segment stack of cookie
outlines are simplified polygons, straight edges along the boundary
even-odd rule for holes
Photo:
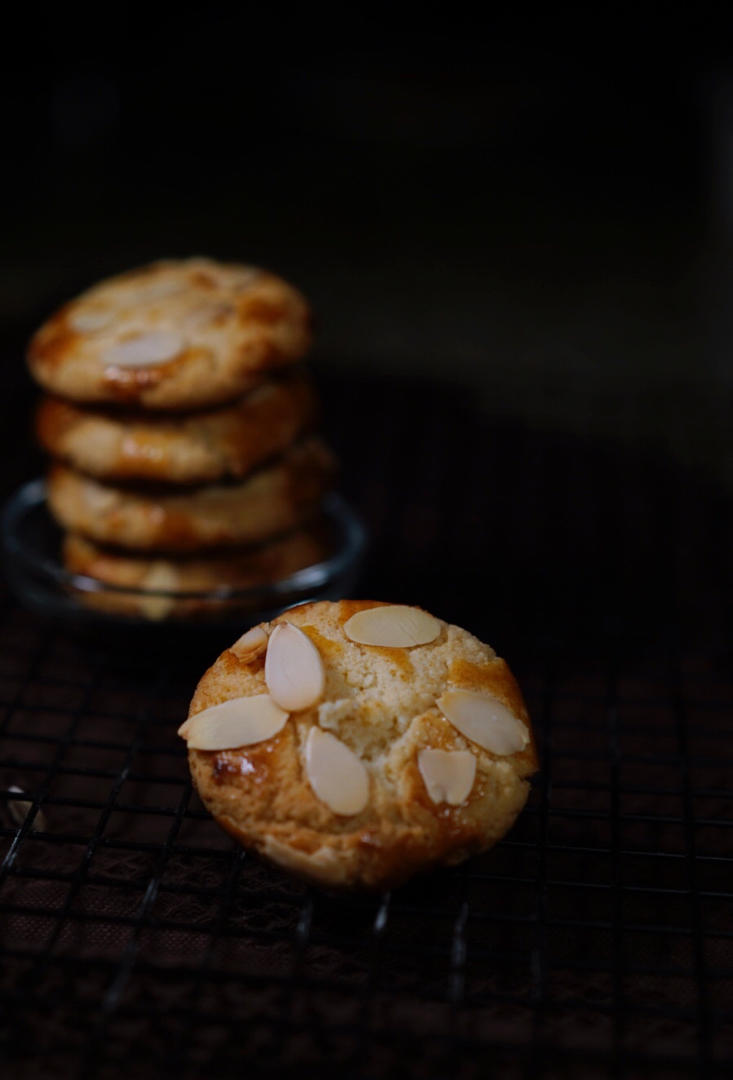
[[[67,568],[113,586],[159,594],[140,598],[112,591],[104,594],[104,604],[160,619],[171,613],[176,602],[160,593],[197,592],[228,585],[237,588],[269,584],[325,556],[318,509],[334,478],[334,459],[315,431],[318,401],[301,360],[310,345],[310,313],[302,294],[277,276],[259,269],[198,259],[159,262],[102,282],[60,309],[37,331],[29,346],[28,363],[33,376],[47,392],[38,409],[36,428],[41,445],[54,457],[47,482],[49,508],[65,532],[64,559]]]

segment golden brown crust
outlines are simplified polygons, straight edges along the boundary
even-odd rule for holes
[[[109,403],[163,410],[195,408],[231,401],[260,383],[266,373],[299,360],[308,349],[311,339],[309,308],[301,293],[279,277],[259,269],[200,258],[160,261],[125,273],[99,283],[55,312],[33,337],[28,348],[28,364],[35,379],[51,393],[80,402]],[[149,335],[164,335],[167,343],[158,362],[132,366],[120,362],[119,346]]]
[[[300,530],[262,545],[204,556],[157,559],[103,547],[77,534],[66,534],[62,548],[64,565],[70,572],[101,581],[104,585],[137,590],[133,593],[112,591],[85,591],[80,594],[86,604],[99,610],[154,619],[190,617],[216,611],[246,610],[247,600],[236,595],[227,600],[221,593],[222,588],[241,590],[267,585],[283,580],[304,567],[313,565],[327,558],[330,550],[325,525],[320,522],[308,528]],[[178,598],[163,594],[206,592],[217,589],[221,595],[212,600],[193,597]],[[257,601],[253,597],[250,607]]]
[[[246,846],[299,875],[330,886],[385,888],[429,867],[454,863],[493,845],[508,831],[525,802],[529,791],[527,779],[538,767],[529,718],[517,684],[503,659],[463,629],[442,622],[439,637],[428,645],[398,650],[359,645],[348,640],[342,626],[353,613],[375,602],[310,603],[291,609],[263,628],[268,632],[282,620],[298,625],[317,647],[327,672],[324,698],[312,708],[291,714],[286,726],[272,739],[236,750],[188,752],[191,773],[202,800],[220,824]],[[369,773],[369,801],[363,810],[351,816],[338,815],[316,796],[308,780],[303,751],[308,732],[314,724],[338,736],[360,759]],[[461,735],[448,721],[434,702],[447,688],[483,689],[513,711],[530,730],[530,742],[523,752],[499,758]],[[264,655],[242,656],[235,647],[224,652],[199,682],[188,713],[190,717],[226,699],[265,692]],[[418,752],[423,749],[470,750],[476,758],[476,778],[468,798],[458,806],[431,801],[418,766]]]
[[[145,493],[102,483],[60,464],[54,465],[49,474],[47,484],[49,508],[62,526],[98,542],[140,551],[193,552],[223,546],[237,546],[264,541],[304,524],[314,514],[321,499],[332,483],[335,469],[333,457],[320,440],[310,438],[291,447],[275,462],[257,471],[240,483],[213,485],[180,492],[170,490]]]
[[[316,395],[305,371],[295,369],[268,381],[231,405],[177,417],[79,406],[49,395],[41,400],[36,416],[36,434],[43,448],[79,471],[109,482],[137,480],[172,483],[195,484],[227,478],[242,478],[263,462],[282,452],[314,423],[317,411]]]

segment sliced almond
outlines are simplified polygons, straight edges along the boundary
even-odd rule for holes
[[[273,737],[283,728],[288,718],[288,713],[277,706],[267,693],[247,697],[242,697],[228,700],[203,711],[188,719],[178,730],[178,734],[187,741],[189,749],[208,750],[226,750],[254,744]]]
[[[247,662],[253,660],[258,656],[266,649],[268,641],[268,635],[262,626],[255,626],[242,635],[231,647],[230,651],[234,653],[240,661]]]
[[[84,334],[97,332],[107,327],[112,321],[114,313],[108,309],[91,309],[83,310],[72,313],[69,318],[69,323],[76,332]]]
[[[262,277],[262,270],[255,267],[241,267],[234,276],[233,285],[236,292],[242,291],[251,287],[258,279]]]
[[[17,798],[13,799],[9,799],[7,805],[9,814],[16,825],[22,826],[26,818],[33,808],[33,802],[23,798]],[[32,828],[38,831],[46,831],[47,827],[46,820],[42,810],[39,808],[36,813]],[[26,792],[16,785],[12,784],[8,786],[8,791],[19,796],[25,796]]]
[[[529,733],[526,726],[498,699],[488,694],[461,689],[447,691],[437,701],[437,705],[453,726],[463,735],[485,749],[499,756],[506,756],[522,750],[529,743]]]
[[[179,354],[183,348],[182,337],[173,331],[161,330],[136,336],[114,345],[107,349],[103,356],[103,361],[106,365],[120,367],[141,367],[152,366],[170,360]]]
[[[179,280],[169,280],[164,278],[140,286],[135,290],[135,303],[153,303],[159,300],[183,293],[187,287]]]
[[[350,640],[363,645],[406,648],[429,643],[439,635],[441,626],[439,620],[419,608],[403,605],[387,605],[362,610],[346,621],[343,628],[346,635]]]
[[[177,568],[168,562],[161,560],[153,563],[143,579],[142,588],[153,591],[174,592],[180,587],[180,575]]]
[[[418,766],[429,796],[435,804],[445,802],[451,805],[460,805],[468,796],[473,787],[476,771],[476,759],[470,751],[445,751],[438,749],[424,749],[418,753]]]
[[[196,329],[210,325],[223,323],[234,314],[235,308],[228,302],[221,301],[201,304],[194,307],[185,315],[182,321],[184,326],[189,329]]]
[[[359,759],[341,740],[313,725],[309,732],[305,749],[305,766],[309,782],[316,796],[335,813],[345,815],[356,815],[367,805],[369,793],[369,780],[367,770]]]
[[[121,499],[120,493],[115,488],[108,488],[89,477],[81,478],[83,498],[89,509],[94,514],[103,514],[114,510]]]
[[[147,591],[165,593],[175,592],[179,588],[180,578],[177,569],[164,561],[154,563],[146,574],[142,584],[142,590]],[[173,596],[159,595],[142,598],[140,605],[145,615],[152,620],[161,620],[168,616],[176,605]]]
[[[325,680],[325,672],[319,651],[307,635],[291,623],[285,622],[276,626],[269,639],[265,664],[265,680],[272,699],[282,708],[292,711],[304,710],[317,703],[323,695]]]

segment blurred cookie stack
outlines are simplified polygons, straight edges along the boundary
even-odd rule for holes
[[[53,459],[47,480],[49,509],[65,531],[63,555],[66,568],[114,587],[95,598],[98,604],[155,618],[181,613],[184,604],[165,594],[267,585],[323,558],[326,553],[318,511],[335,475],[334,459],[315,431],[319,404],[302,360],[310,344],[310,313],[302,294],[277,276],[259,269],[198,258],[179,261],[161,261],[102,282],[58,310],[34,335],[27,354],[30,371],[46,392],[35,419],[38,438]]]

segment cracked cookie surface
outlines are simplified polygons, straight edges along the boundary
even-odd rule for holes
[[[360,644],[347,635],[349,620],[362,611],[395,606],[347,600],[303,604],[252,630],[222,655],[199,681],[182,734],[189,740],[189,766],[200,797],[220,824],[247,847],[302,876],[332,886],[385,888],[431,866],[455,863],[492,846],[508,831],[527,800],[530,776],[537,768],[536,749],[523,697],[505,661],[466,630],[435,618],[435,637],[419,645],[401,647]],[[228,746],[215,749],[195,748],[196,717],[215,721],[217,705],[230,715],[243,700],[268,694],[267,656],[274,631],[284,623],[298,629],[316,649],[323,671],[323,690],[317,700],[291,712],[273,738],[232,747],[231,715],[226,716]],[[449,691],[471,693],[525,733],[513,753],[495,753],[460,732],[437,702]],[[302,661],[293,653],[290,674],[299,679]],[[365,790],[354,795],[362,777]]]
[[[302,293],[281,278],[259,268],[199,258],[162,260],[101,281],[60,308],[37,330],[29,345],[27,359],[33,377],[49,392],[77,402],[107,403],[163,410],[199,408],[233,400],[261,382],[266,373],[293,363],[303,356],[311,344],[310,311]]]

